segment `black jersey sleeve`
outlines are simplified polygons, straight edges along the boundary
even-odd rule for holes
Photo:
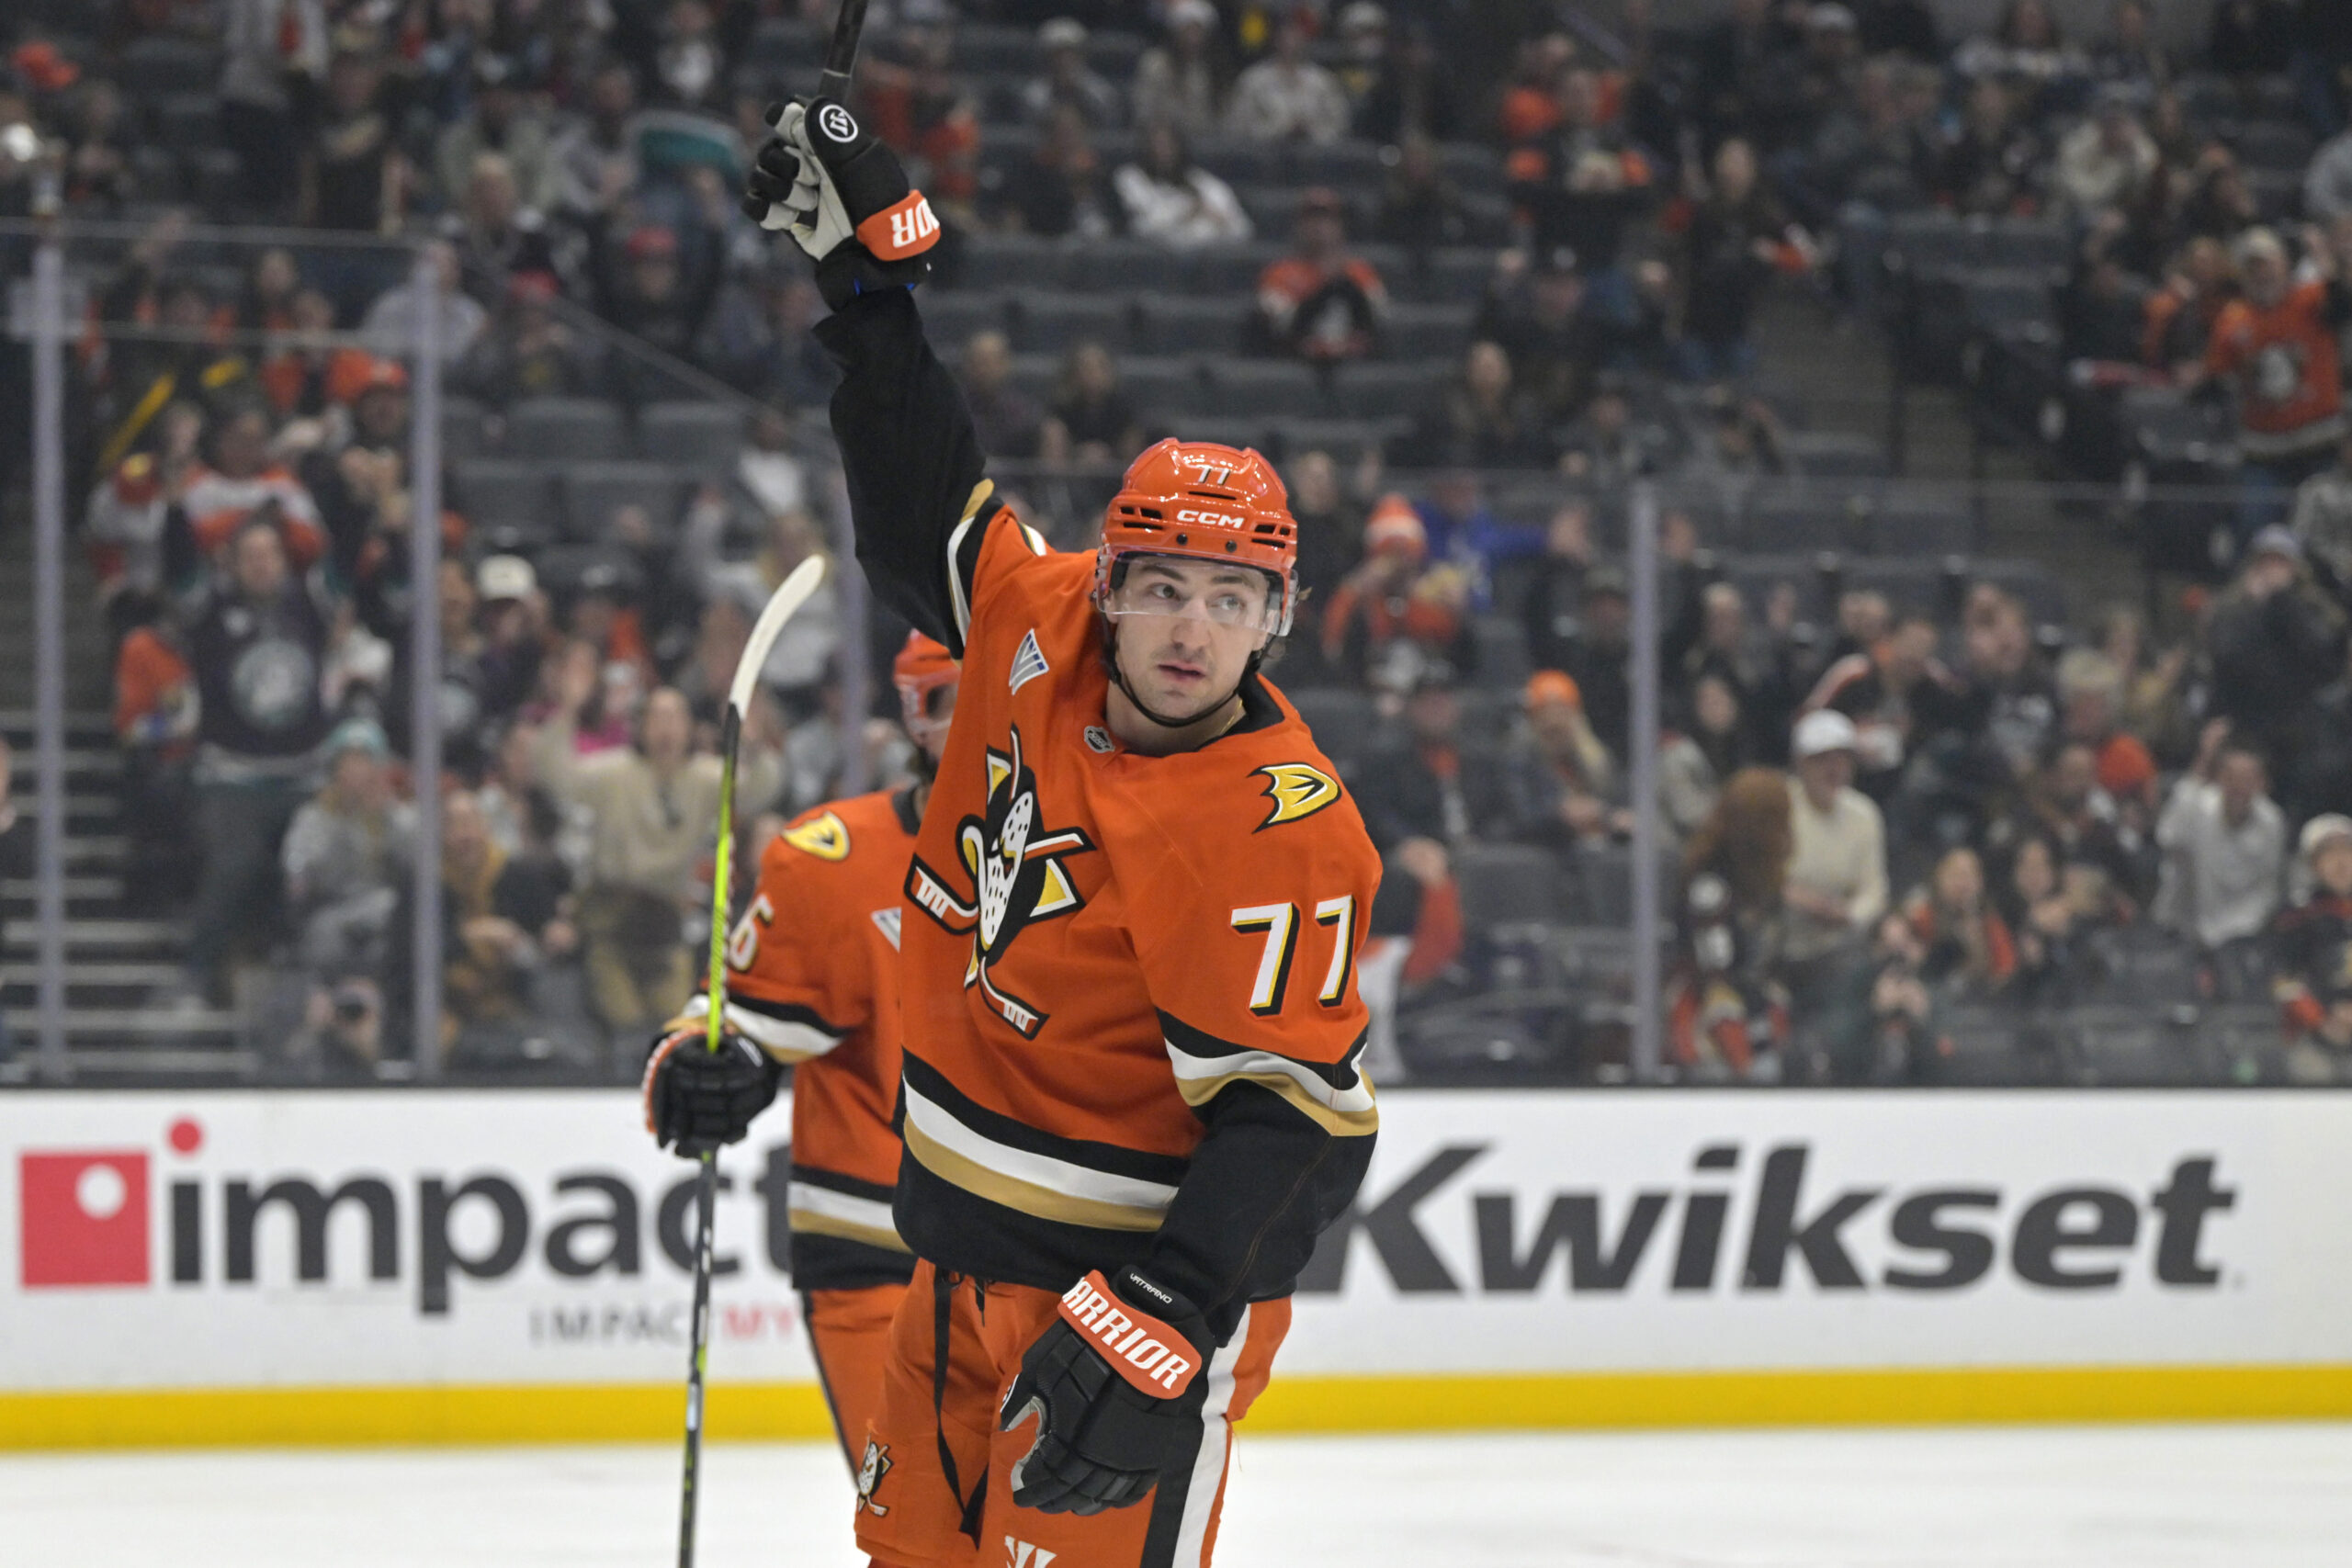
[[[1230,1086],[1199,1111],[1208,1129],[1165,1216],[1142,1270],[1198,1303],[1221,1340],[1232,1333],[1243,1306],[1291,1293],[1321,1234],[1348,1209],[1368,1168],[1375,1136],[1334,1136],[1275,1091],[1247,1081]]]
[[[1003,509],[987,485],[985,457],[960,389],[927,342],[911,290],[891,289],[856,297],[813,330],[843,375],[831,403],[831,422],[842,459],[859,561],[879,598],[960,659],[982,538]]]

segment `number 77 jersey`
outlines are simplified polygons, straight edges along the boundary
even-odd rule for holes
[[[1196,750],[1159,758],[1128,751],[1108,734],[1100,621],[1091,604],[1091,557],[1046,553],[1007,512],[990,509],[970,525],[987,532],[964,556],[970,593],[957,711],[906,884],[904,1145],[897,1206],[899,1229],[919,1254],[954,1271],[1058,1291],[1090,1269],[1180,1254],[1196,1301],[1263,1299],[1283,1293],[1361,1170],[1377,1122],[1371,1087],[1358,1070],[1368,1020],[1353,971],[1380,866],[1353,803],[1287,701],[1253,674],[1234,728]]]

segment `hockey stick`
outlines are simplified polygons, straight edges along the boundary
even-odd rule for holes
[[[842,0],[820,78],[817,96],[845,102],[865,17],[868,0]]]
[[[732,677],[720,730],[721,770],[718,830],[714,862],[712,921],[707,978],[707,1017],[706,1048],[715,1054],[719,1048],[725,1011],[725,962],[730,906],[737,761],[742,724],[766,660],[785,626],[812,594],[824,575],[824,558],[813,555],[789,574],[774,593],[754,625]],[[692,1568],[695,1553],[713,1260],[716,1179],[715,1150],[702,1153],[697,1175],[692,1339],[685,1427],[678,1568]]]

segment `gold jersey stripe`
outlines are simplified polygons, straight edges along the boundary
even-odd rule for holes
[[[1047,1221],[1102,1229],[1154,1233],[1161,1226],[1162,1212],[1072,1196],[1001,1174],[966,1157],[932,1138],[910,1117],[903,1127],[907,1150],[934,1176],[989,1201]]]
[[[798,1208],[790,1208],[787,1212],[790,1230],[797,1234],[823,1235],[858,1242],[899,1253],[911,1253],[910,1249],[894,1230],[866,1226],[854,1222]]]
[[[1340,1109],[1318,1099],[1289,1073],[1271,1070],[1240,1071],[1206,1077],[1178,1077],[1176,1086],[1188,1106],[1197,1109],[1213,1100],[1226,1086],[1238,1082],[1255,1083],[1272,1092],[1335,1136],[1363,1136],[1376,1134],[1379,1117],[1376,1106],[1366,1105],[1360,1109]]]

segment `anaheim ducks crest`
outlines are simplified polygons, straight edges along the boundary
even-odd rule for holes
[[[894,1466],[888,1446],[869,1438],[857,1480],[858,1509],[873,1513],[877,1517],[888,1516],[891,1508],[876,1502],[875,1496],[885,1476]]]
[[[845,859],[851,849],[850,833],[837,813],[828,810],[816,817],[785,830],[781,836],[786,843],[820,860],[836,863]]]
[[[907,895],[944,929],[975,939],[965,984],[978,987],[991,1010],[1026,1039],[1035,1039],[1047,1015],[994,984],[990,972],[1029,924],[1075,911],[1085,902],[1062,861],[1095,848],[1082,829],[1043,828],[1035,775],[1023,761],[1022,734],[1015,725],[1004,752],[991,747],[986,751],[989,787],[984,816],[964,816],[955,835],[969,896],[956,891],[918,856],[910,865]]]
[[[1257,830],[1312,816],[1337,801],[1343,791],[1338,782],[1322,771],[1304,763],[1274,763],[1253,771],[1267,781],[1264,793],[1272,807]]]

